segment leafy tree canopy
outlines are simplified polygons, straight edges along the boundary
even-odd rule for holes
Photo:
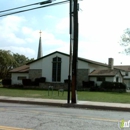
[[[23,55],[21,55],[17,53],[15,54],[13,54],[14,60],[15,58],[16,63],[14,67],[18,67],[27,63],[34,60],[34,58],[29,59],[29,58]]]
[[[0,79],[2,79],[10,77],[9,71],[12,69],[23,65],[26,64],[26,63],[31,61],[35,59],[32,59],[34,58],[30,59],[23,55],[17,54],[19,53],[13,54],[11,51],[7,50],[9,51],[4,50],[0,50]]]
[[[11,55],[11,51],[0,50],[0,78],[4,78],[9,75],[8,74],[8,73],[10,69],[14,66],[15,63],[16,65],[16,62],[12,54]]]
[[[125,33],[121,36],[121,40],[120,45],[124,47],[124,50],[125,54],[130,54],[130,28],[128,28],[123,32]]]

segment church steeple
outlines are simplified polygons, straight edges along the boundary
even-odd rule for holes
[[[38,52],[37,59],[43,56],[42,50],[42,46],[41,35],[42,32],[40,30],[39,34],[40,33],[39,43]]]

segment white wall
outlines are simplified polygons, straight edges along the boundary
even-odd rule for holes
[[[46,81],[48,82],[52,82],[52,59],[57,56],[58,57],[60,57],[62,59],[61,66],[62,64],[61,69],[61,82],[65,82],[63,81],[68,78],[69,64],[69,57],[65,55],[63,55],[59,53],[54,53],[53,55],[49,55],[46,57],[35,62],[30,64],[30,69],[42,69],[42,77],[46,77]],[[92,63],[88,63],[81,60],[78,60],[78,69],[88,69],[90,74],[93,70],[97,69],[101,70],[99,69],[108,69],[108,67],[103,66],[94,64]],[[21,81],[17,80],[18,75],[22,75],[21,73],[16,73],[18,74],[13,73],[15,74],[12,74],[13,83],[21,83]],[[109,77],[107,77],[106,80],[107,81],[115,81],[116,78],[113,80],[113,77],[112,79]],[[90,80],[97,82],[96,79],[97,78],[91,77]],[[28,74],[22,74],[24,75],[22,76],[26,75],[28,79]],[[100,84],[100,82],[97,83]],[[120,75],[119,76],[120,78]]]
[[[127,79],[130,78],[130,72],[128,72],[128,76],[125,75],[127,73],[124,72],[123,74],[125,79],[126,77]]]
[[[46,77],[46,81],[48,82],[52,82],[52,59],[57,56],[58,57],[62,58],[62,60],[61,65],[62,63],[61,70],[61,82],[64,82],[65,79],[68,79],[69,63],[69,57],[65,55],[63,55],[59,53],[55,53],[52,55],[48,55],[50,56],[45,57],[42,59],[38,61],[31,64],[30,65],[30,69],[42,69],[42,76],[45,77]],[[104,69],[102,68],[106,69],[108,67],[104,67],[102,66],[89,63],[79,60],[78,61],[78,69],[88,69],[90,70],[89,73],[95,69]]]
[[[120,73],[117,73],[114,78],[114,82],[116,82],[116,77],[120,78],[118,80],[118,82],[123,82],[123,78]]]
[[[108,69],[108,67],[103,66],[90,63],[85,62],[80,60],[78,60],[78,69],[88,69],[90,74],[93,70],[97,69],[100,70],[104,69]]]
[[[78,69],[89,69],[88,63],[84,62],[80,60],[78,60]]]
[[[78,69],[88,69],[90,74],[92,71],[99,69],[97,70],[108,69],[108,67],[103,66],[90,63],[85,62],[80,60],[78,60]],[[93,81],[97,82],[95,78],[94,77],[92,78],[91,76],[92,80]],[[98,84],[102,83],[98,81]]]
[[[103,66],[90,63],[88,63],[88,67],[90,71],[90,74],[93,70],[97,69],[95,70],[98,70],[108,69],[108,67]]]
[[[30,64],[30,69],[37,69],[35,68],[39,69],[42,69],[43,64],[42,66],[42,60],[38,60],[38,61]]]
[[[114,82],[114,77],[106,77],[105,80],[106,81],[110,82]]]
[[[102,81],[97,81],[97,77],[90,77],[90,79],[89,77],[90,81],[94,81],[96,85],[97,84],[99,87],[101,85]],[[105,77],[105,81],[114,82],[115,82],[114,79],[114,77]]]
[[[46,81],[51,82],[52,82],[52,62],[53,58],[57,57],[56,56],[61,58],[62,62],[61,60],[61,82],[65,82],[63,81],[68,78],[69,64],[69,58],[67,56],[59,54],[60,53],[56,53],[53,55],[49,55],[51,56],[45,57],[42,61],[43,69],[42,73],[43,77],[46,77]]]
[[[97,84],[99,87],[101,85],[102,81],[97,81],[97,77],[90,77],[89,79],[90,81],[94,81],[96,85]]]
[[[68,78],[69,64],[69,60],[68,56],[63,55],[59,53],[55,53],[55,54],[48,56],[38,61],[31,64],[30,65],[30,69],[42,69],[42,77],[46,77],[46,81],[48,82],[52,82],[52,62],[53,58],[57,57],[56,56],[61,58],[62,62],[61,60],[61,82],[65,82],[63,81]]]
[[[125,76],[124,77],[124,82],[129,90],[130,88],[130,72],[128,72],[128,76]],[[125,73],[123,74],[125,75]]]
[[[118,82],[123,82],[123,78],[120,73],[118,73],[113,77],[105,77],[105,81],[114,82],[116,82],[116,77],[118,77],[118,79],[119,77]],[[103,82],[101,81],[97,81],[97,77],[91,77],[89,78],[92,82],[93,81],[98,85],[99,85]],[[128,83],[127,82],[127,84],[128,84]]]
[[[127,89],[130,89],[130,79],[125,79],[124,81],[125,85],[126,83]]]
[[[12,85],[15,84],[22,84],[22,80],[18,80],[18,76],[25,76],[27,79],[29,75],[27,74],[29,73],[13,73],[11,74],[12,78]]]

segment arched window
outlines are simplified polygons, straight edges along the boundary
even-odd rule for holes
[[[53,58],[52,65],[52,81],[61,81],[61,58],[56,56],[57,57]]]

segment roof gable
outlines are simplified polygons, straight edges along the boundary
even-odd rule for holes
[[[58,51],[54,51],[56,52],[53,52],[49,54],[37,59],[27,63],[28,66],[30,64],[36,62],[40,60],[50,56],[56,53],[63,54],[61,55],[69,56],[69,55]]]
[[[110,67],[106,64],[94,61],[87,59],[79,57],[78,56],[78,60],[85,62],[86,62],[98,65],[108,67]],[[57,51],[54,52],[40,58],[35,60],[28,63],[26,64],[28,65],[32,63],[36,62],[47,57],[56,53],[58,53],[62,55],[64,55],[68,57],[71,55],[61,52]]]
[[[12,72],[16,73],[17,72],[22,72],[20,73],[24,72],[28,72],[29,70],[29,65],[33,63],[43,59],[50,56],[55,54],[58,53],[65,56],[69,57],[71,55],[62,52],[56,51],[54,52],[53,52],[47,55],[33,61],[29,62],[25,65],[18,67],[10,71],[10,72],[14,73]],[[106,64],[99,62],[94,61],[87,59],[79,57],[78,56],[78,60],[89,63],[98,65],[106,67],[108,67],[109,70],[111,68]],[[120,71],[121,70],[126,71],[130,71],[130,66],[114,66],[114,70]],[[104,73],[105,75],[105,72]],[[110,73],[109,74],[110,76]],[[112,76],[112,73],[111,74]]]

